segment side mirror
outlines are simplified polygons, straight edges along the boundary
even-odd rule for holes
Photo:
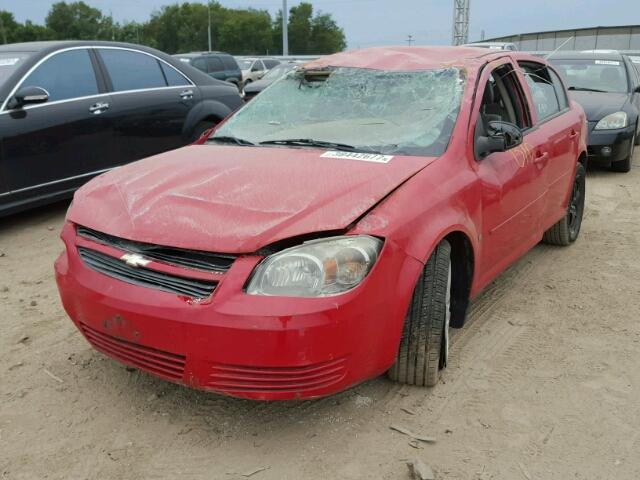
[[[518,127],[508,122],[498,121],[488,121],[487,136],[481,135],[477,137],[475,147],[477,158],[483,158],[492,153],[497,152],[503,152],[522,144],[522,133]]]
[[[19,108],[26,105],[33,104],[39,104],[48,101],[49,95],[45,89],[35,86],[29,86],[27,87],[23,87],[18,90],[8,104],[8,108]]]

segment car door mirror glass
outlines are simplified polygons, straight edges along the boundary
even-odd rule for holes
[[[48,101],[49,95],[45,89],[35,86],[26,86],[28,87],[23,87],[18,90],[8,105],[9,108],[18,108],[26,105],[43,103]]]

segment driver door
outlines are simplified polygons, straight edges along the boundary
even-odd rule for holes
[[[543,171],[548,160],[547,139],[542,131],[532,128],[531,109],[523,90],[521,76],[509,60],[503,59],[492,63],[486,68],[479,82],[477,100],[472,118],[475,123],[474,143],[479,135],[486,134],[488,124],[492,121],[508,122],[518,127],[523,134],[522,143],[503,152],[490,153],[483,158],[477,158],[477,173],[481,182],[482,196],[482,271],[484,275],[483,284],[487,283],[517,258],[537,243],[541,237],[541,218],[545,210],[546,186]]]

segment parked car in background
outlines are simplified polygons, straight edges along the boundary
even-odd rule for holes
[[[607,52],[557,52],[549,59],[562,76],[572,98],[581,104],[587,114],[589,134],[588,147],[589,161],[608,166],[614,171],[626,172],[630,170],[635,145],[640,144],[640,77],[636,68],[628,57],[614,51]]]
[[[259,80],[266,74],[266,72],[280,63],[278,60],[272,59],[264,59],[256,58],[240,57],[237,59],[241,69],[243,85],[245,86],[252,82]]]
[[[235,86],[216,80],[162,52],[138,45],[108,42],[59,41],[0,45],[0,216],[71,195],[75,189],[92,177],[115,167],[188,144],[240,106],[242,101]]]
[[[199,70],[216,79],[226,81],[235,84],[240,90],[242,86],[242,73],[236,60],[232,55],[222,52],[196,52],[173,55],[182,62],[186,63]]]
[[[303,64],[300,62],[284,62],[274,67],[265,74],[261,79],[244,86],[245,101],[250,100],[267,87],[280,78],[298,66]]]
[[[471,43],[462,45],[464,47],[470,47],[485,48],[495,50],[502,50],[517,51],[518,49],[514,43],[506,42],[479,42],[475,43]]]
[[[556,73],[543,59],[524,54],[455,47],[402,47],[358,50],[324,57],[288,74],[231,116],[212,135],[192,145],[126,166],[96,178],[76,193],[61,234],[66,248],[56,262],[56,277],[63,305],[83,335],[97,349],[119,361],[174,382],[229,395],[265,400],[313,398],[330,394],[388,371],[391,378],[405,384],[435,386],[448,361],[449,327],[462,328],[469,302],[502,271],[542,240],[555,245],[570,245],[579,235],[585,197],[586,121],[582,107],[570,100]],[[543,80],[534,93],[522,69]]]

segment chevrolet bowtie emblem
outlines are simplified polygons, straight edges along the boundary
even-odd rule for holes
[[[121,256],[120,259],[124,261],[128,265],[134,267],[139,267],[148,265],[151,261],[138,254],[134,253],[128,253]]]

